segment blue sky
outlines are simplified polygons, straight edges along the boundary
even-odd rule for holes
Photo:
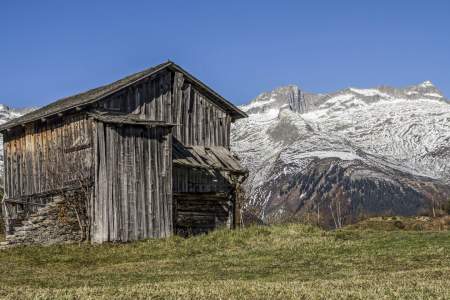
[[[291,84],[297,85],[306,92],[327,93],[350,87],[367,88],[384,84],[398,87],[418,84],[426,80],[432,81],[450,99],[450,1],[221,1],[80,1],[3,1],[0,5],[0,102],[12,107],[43,106],[61,98],[104,85],[170,59],[199,79],[236,105],[248,102],[264,91]]]

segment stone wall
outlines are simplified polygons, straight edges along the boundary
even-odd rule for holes
[[[78,224],[75,213],[69,211],[63,201],[59,199],[55,199],[54,201],[39,209],[37,213],[30,216],[27,220],[22,222],[23,225],[19,227],[15,227],[13,233],[6,236],[7,242],[1,243],[0,248],[16,246],[27,246],[38,245],[47,246],[57,244],[68,244],[80,241],[81,237],[81,231]]]

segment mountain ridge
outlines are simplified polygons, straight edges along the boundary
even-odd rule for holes
[[[347,88],[328,94],[316,94],[304,92],[294,85],[278,87],[273,91],[266,91],[251,101],[238,107],[250,115],[248,119],[238,120],[232,127],[232,149],[241,159],[242,164],[250,170],[250,177],[244,185],[254,202],[263,206],[264,213],[272,213],[278,210],[285,210],[287,206],[301,205],[310,200],[299,197],[309,191],[310,198],[317,194],[323,193],[323,186],[327,184],[323,179],[312,189],[297,191],[294,196],[299,198],[294,201],[285,187],[295,190],[297,185],[302,185],[302,181],[292,184],[293,178],[302,174],[309,174],[322,164],[341,167],[351,183],[368,180],[395,186],[401,190],[412,189],[415,199],[415,208],[407,208],[409,215],[420,207],[419,199],[428,187],[447,186],[450,182],[448,174],[450,170],[450,150],[448,146],[450,139],[450,103],[439,90],[428,80],[418,85],[396,88],[385,85],[367,89]],[[335,183],[329,193],[341,184],[350,185],[343,176],[340,183]],[[350,189],[349,193],[354,193],[353,198],[365,201],[358,198],[363,192]],[[329,171],[322,170],[315,180]],[[405,198],[398,202],[407,202]]]

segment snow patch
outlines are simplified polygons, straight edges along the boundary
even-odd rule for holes
[[[350,90],[356,93],[366,96],[374,96],[380,94],[380,91],[373,89],[366,89],[350,88]]]
[[[423,95],[428,96],[443,98],[444,97],[440,95],[435,93],[427,93]]]
[[[436,87],[428,80],[424,82],[419,85],[421,87]]]

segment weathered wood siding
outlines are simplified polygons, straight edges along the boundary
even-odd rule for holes
[[[229,148],[230,144],[229,138],[230,134],[231,118],[227,112],[197,90],[192,84],[185,82],[182,73],[165,71],[135,83],[131,86],[104,99],[99,102],[99,110],[114,113],[136,115],[142,119],[163,121],[182,125],[173,130],[173,137],[181,142],[186,146],[219,146]]]
[[[191,193],[214,192],[222,192],[227,193],[231,189],[232,185],[231,180],[228,173],[224,172],[201,170],[202,169],[196,170],[191,169],[173,168],[173,193]]]
[[[95,122],[96,137],[95,146],[96,150],[95,193],[93,208],[93,242],[100,243],[107,241],[120,240],[124,242],[150,237],[154,238],[171,236],[173,232],[172,189],[172,159],[171,155],[172,137],[169,127],[158,127],[148,128],[140,126],[125,125],[121,127],[106,125],[101,122]]]
[[[234,223],[234,216],[233,211],[234,207],[234,203],[231,195],[224,193],[190,193],[188,194],[175,194],[174,200],[175,228],[178,234],[182,234],[198,233],[213,230],[217,228],[232,228]]]
[[[81,151],[86,152],[85,156],[87,161],[90,161],[91,153],[92,123],[89,119],[86,114],[79,114],[64,118],[59,118],[43,121],[37,121],[24,126],[17,127],[7,132],[5,131],[3,136],[4,148],[4,183],[5,199],[14,199],[25,198],[32,195],[45,193],[50,189],[48,169],[45,165],[46,163],[57,164],[60,151]]]

